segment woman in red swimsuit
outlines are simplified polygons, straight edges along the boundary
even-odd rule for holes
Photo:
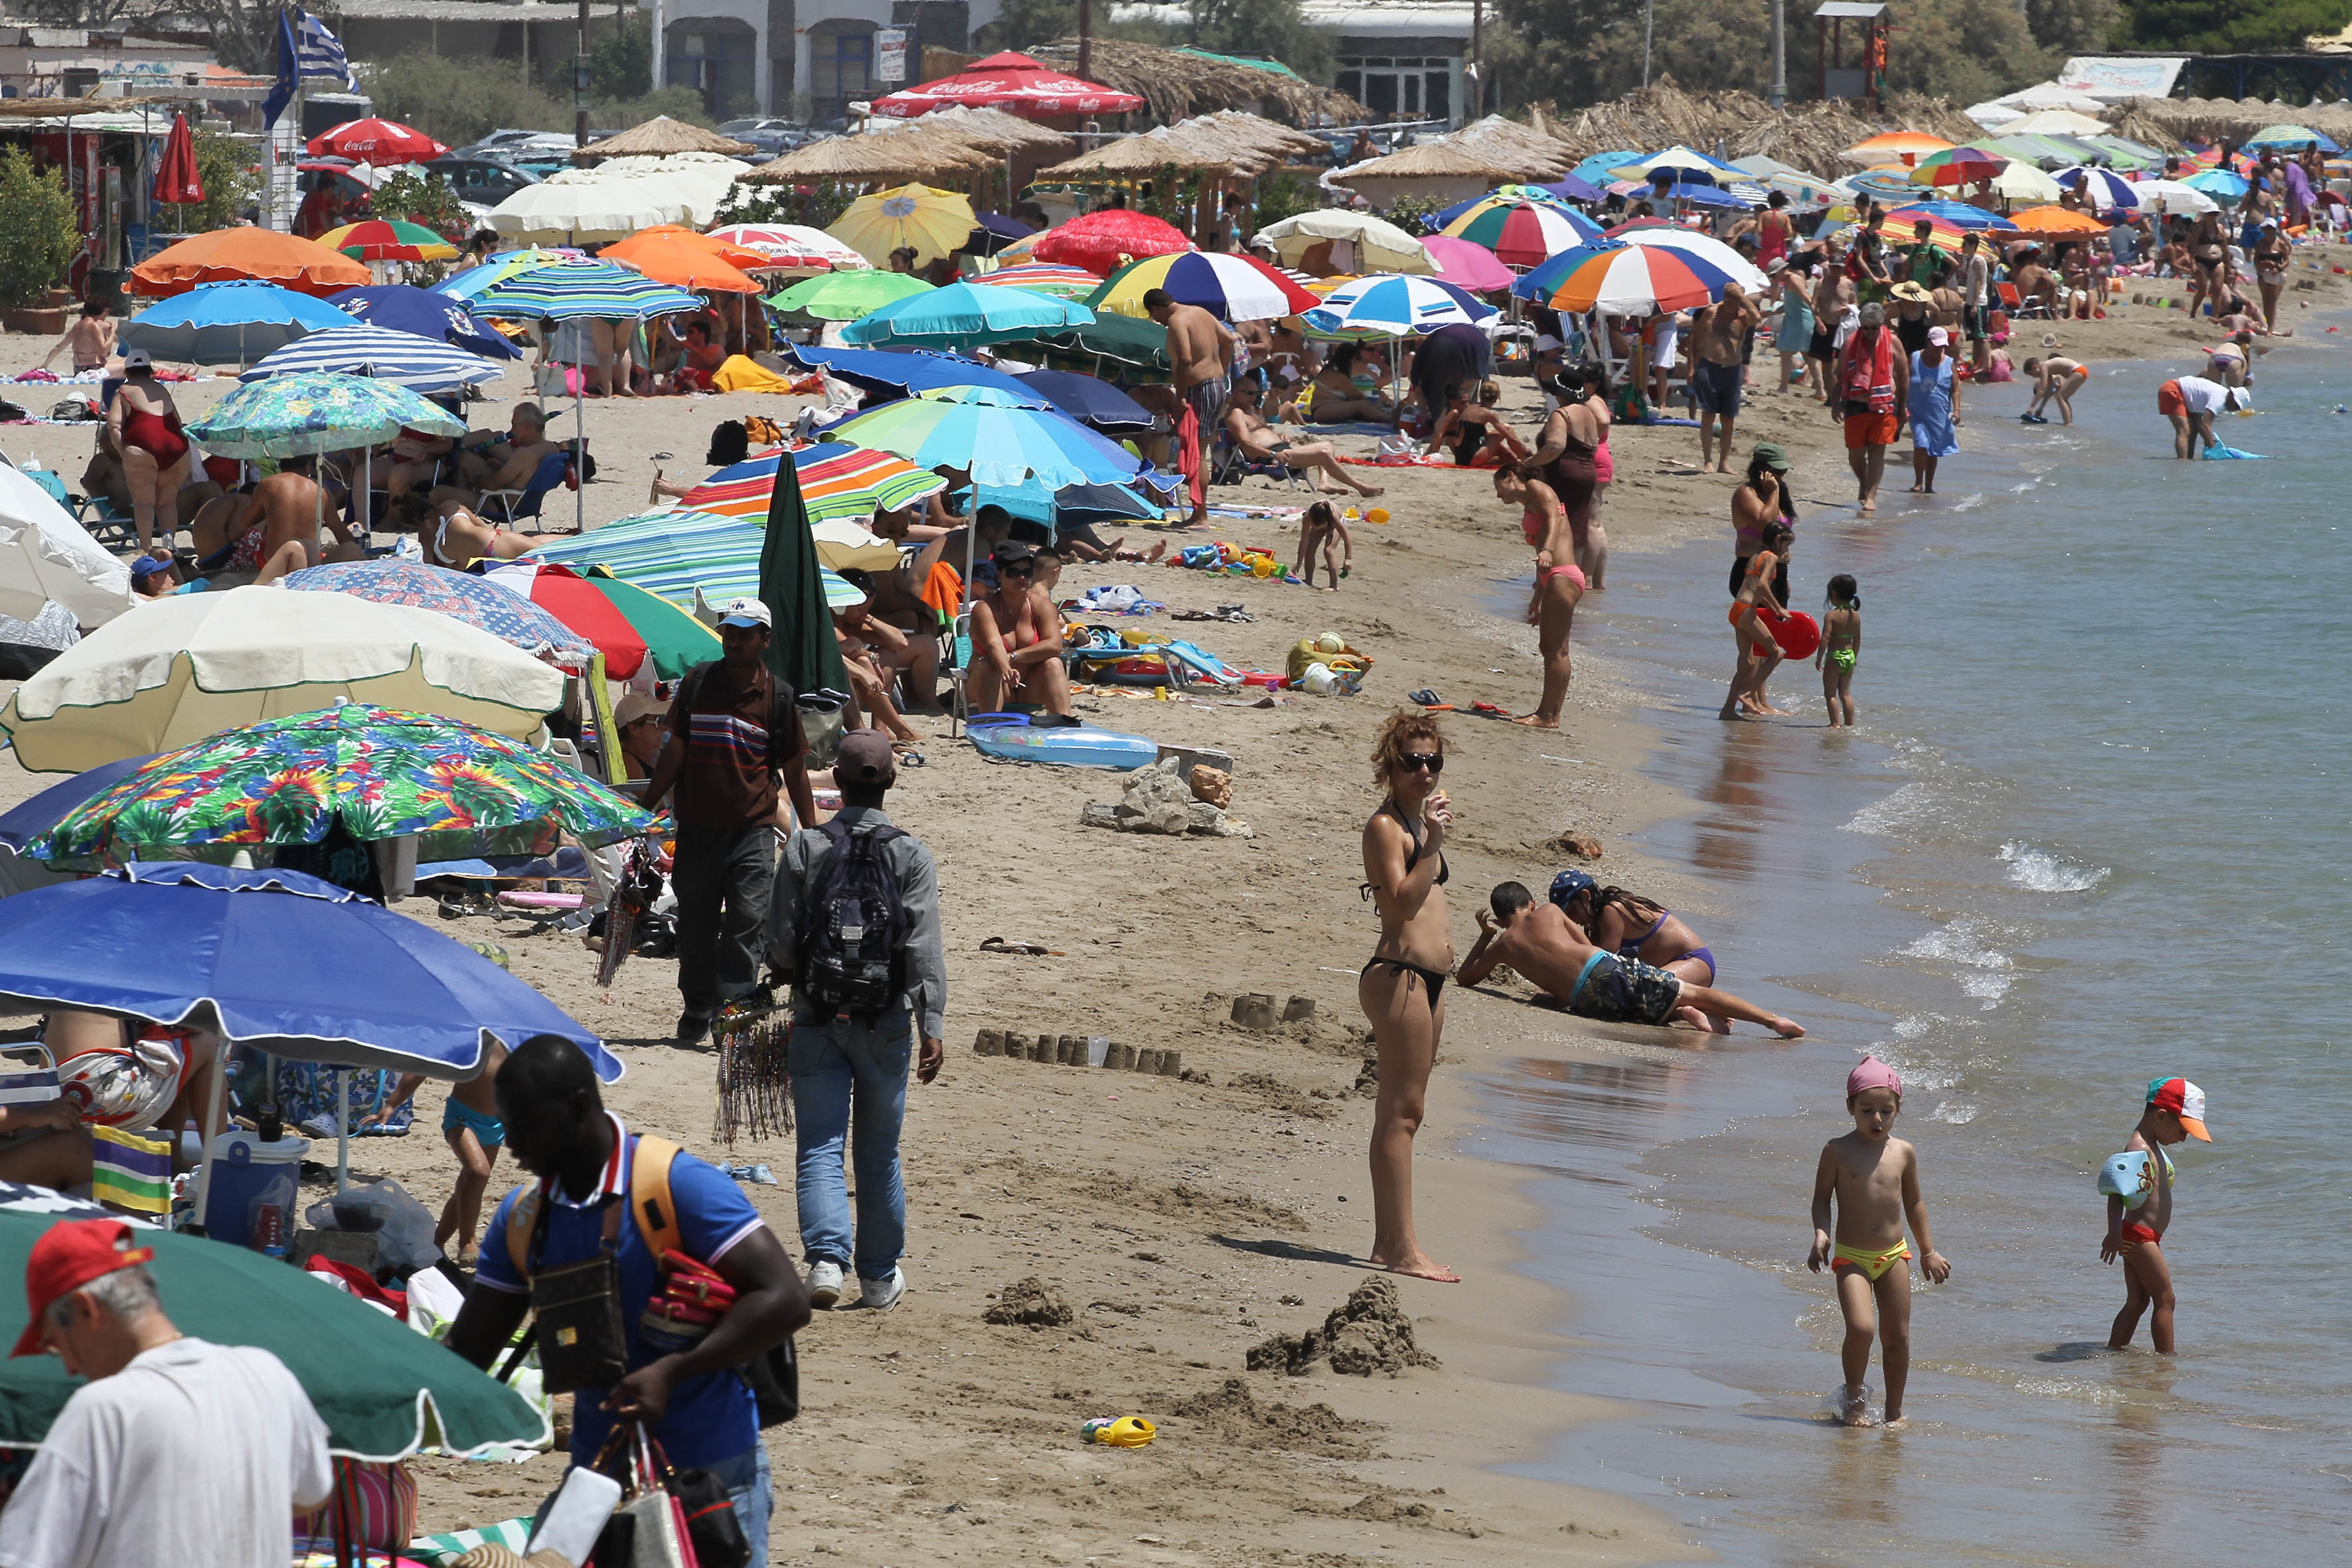
[[[1007,701],[1018,700],[1034,703],[1052,714],[1069,715],[1073,706],[1062,655],[1063,638],[1058,616],[1048,599],[1035,588],[1035,550],[1028,544],[1010,540],[997,546],[993,554],[998,584],[994,592],[973,601],[970,625],[971,653],[968,681],[969,704],[973,712],[999,711]]]
[[[144,554],[152,545],[159,514],[176,533],[178,493],[190,477],[192,447],[184,434],[181,417],[169,392],[154,380],[151,357],[146,351],[134,349],[124,356],[125,379],[109,410],[107,426],[122,458],[129,485],[140,552]]]
[[[1509,468],[1496,471],[1495,489],[1499,499],[1521,506],[1523,535],[1537,552],[1534,589],[1526,619],[1538,628],[1544,669],[1542,694],[1537,710],[1512,721],[1528,727],[1557,729],[1571,677],[1570,638],[1574,611],[1587,589],[1586,575],[1574,560],[1573,533],[1563,504],[1549,484]]]

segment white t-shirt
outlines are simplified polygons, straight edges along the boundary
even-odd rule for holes
[[[323,1500],[333,1488],[325,1426],[290,1372],[267,1351],[182,1338],[142,1353],[115,1375],[84,1385],[68,1401],[0,1518],[0,1568],[150,1568],[167,1563],[205,1564],[207,1568],[282,1568],[292,1557],[292,1513]]]
[[[2213,414],[2222,412],[2227,399],[2232,389],[2209,379],[2193,376],[2183,376],[2178,382],[2183,402],[2190,412]],[[2239,406],[2249,406],[2248,394],[2242,389],[2236,389]]]

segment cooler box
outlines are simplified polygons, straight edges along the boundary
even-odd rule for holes
[[[290,1247],[296,1221],[300,1163],[310,1148],[310,1140],[293,1136],[268,1143],[242,1130],[231,1130],[215,1137],[208,1154],[212,1168],[204,1222],[208,1237],[239,1247],[270,1246]]]

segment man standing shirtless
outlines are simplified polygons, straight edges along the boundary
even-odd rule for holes
[[[1493,913],[1477,911],[1481,937],[1458,971],[1459,984],[1478,984],[1497,966],[1507,965],[1576,1015],[1601,1021],[1664,1026],[1677,1020],[1705,1029],[1709,1018],[1738,1019],[1757,1023],[1787,1038],[1802,1037],[1803,1027],[1717,988],[1694,984],[1675,974],[1591,945],[1583,932],[1554,905],[1537,902],[1524,885],[1508,881],[1493,889],[1489,901]]]
[[[1698,313],[1693,335],[1693,391],[1699,421],[1703,471],[1712,466],[1720,473],[1729,474],[1736,419],[1740,407],[1744,373],[1740,351],[1744,335],[1760,322],[1761,314],[1737,282],[1727,283],[1721,302]],[[1716,425],[1720,418],[1721,446],[1719,458],[1716,447]]]
[[[1230,390],[1229,370],[1237,339],[1229,328],[1203,308],[1179,303],[1164,290],[1155,289],[1146,292],[1142,303],[1149,317],[1168,331],[1167,353],[1173,370],[1173,386],[1196,423],[1197,436],[1190,467],[1182,469],[1190,484],[1192,506],[1188,524],[1198,527],[1207,521],[1206,491],[1209,457]]]

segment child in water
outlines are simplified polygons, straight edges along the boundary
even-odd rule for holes
[[[2171,1218],[2173,1168],[2164,1148],[2190,1137],[2210,1142],[2204,1121],[2205,1092],[2183,1078],[2154,1079],[2148,1087],[2144,1112],[2126,1144],[2124,1154],[2140,1153],[2138,1197],[2126,1196],[2103,1170],[2101,1186],[2108,1192],[2106,1233],[2100,1250],[2103,1263],[2125,1260],[2127,1293],[2126,1303],[2114,1321],[2108,1347],[2118,1351],[2128,1347],[2144,1311],[2152,1306],[2151,1338],[2156,1352],[2173,1354],[2175,1291],[2160,1242]],[[2111,1170],[2125,1157],[2108,1162]]]
[[[1813,1272],[1831,1267],[1846,1327],[1842,1350],[1843,1381],[1838,1405],[1841,1425],[1868,1425],[1864,1383],[1873,1337],[1880,1342],[1886,1393],[1884,1419],[1889,1426],[1901,1426],[1909,1361],[1910,1276],[1904,1226],[1906,1219],[1922,1249],[1921,1268],[1930,1283],[1943,1283],[1952,1265],[1932,1247],[1913,1145],[1890,1134],[1901,1103],[1901,1082],[1895,1068],[1868,1055],[1849,1075],[1845,1096],[1855,1131],[1827,1142],[1820,1157],[1811,1209],[1815,1236],[1807,1264]],[[1832,1198],[1837,1209],[1834,1245],[1831,1227]]]
[[[1822,672],[1824,696],[1831,727],[1853,726],[1856,714],[1849,689],[1857,661],[1861,639],[1858,584],[1851,574],[1839,574],[1829,581],[1821,646],[1815,655],[1816,668]]]

